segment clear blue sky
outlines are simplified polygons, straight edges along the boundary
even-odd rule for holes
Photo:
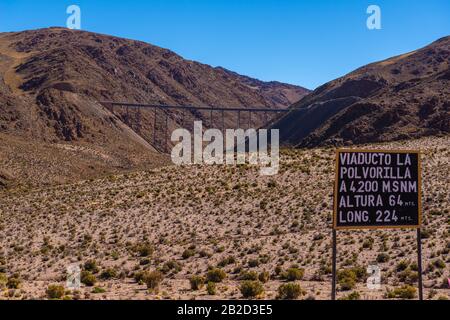
[[[131,0],[125,1],[107,0],[38,0],[0,0],[0,31],[15,31],[53,26],[65,26],[67,17],[66,11],[67,5],[76,4],[82,8],[82,30],[104,33],[144,41],[170,49],[188,59],[195,60],[215,66],[222,66],[237,72],[264,80],[276,80],[314,88],[365,64],[417,49],[443,36],[450,35],[450,0],[374,0],[370,1],[360,0],[177,0]],[[380,5],[382,12],[382,30],[369,31],[366,27],[366,9],[371,4]]]

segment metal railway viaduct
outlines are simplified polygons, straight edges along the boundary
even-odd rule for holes
[[[142,110],[146,110],[154,113],[151,125],[152,137],[142,137],[147,141],[152,143],[160,152],[169,153],[168,147],[170,138],[169,133],[169,121],[175,122],[175,125],[192,131],[193,123],[185,123],[186,119],[194,117],[208,119],[205,127],[221,129],[223,133],[226,129],[249,129],[256,122],[252,120],[252,115],[258,115],[259,123],[255,129],[264,127],[280,115],[289,111],[288,109],[280,109],[264,107],[251,107],[247,108],[239,107],[223,107],[182,105],[178,106],[172,105],[146,104],[122,102],[107,101],[101,103],[112,113],[121,119],[124,123],[133,128],[132,118],[136,123],[141,123],[142,119]],[[225,127],[225,113],[231,114],[235,125],[230,128]],[[178,112],[178,121],[173,120],[172,110]],[[160,118],[159,125],[157,119]],[[244,120],[244,113],[246,116]],[[158,146],[158,139],[160,142]]]

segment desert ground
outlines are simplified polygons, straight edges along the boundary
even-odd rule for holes
[[[169,166],[114,175],[67,184],[37,187],[17,186],[0,192],[0,299],[228,299],[259,298],[329,299],[331,287],[331,232],[335,148],[282,149],[280,173],[272,177],[260,176],[258,167],[248,165],[236,166]],[[392,299],[417,298],[416,230],[338,231],[338,299]],[[425,299],[449,299],[450,295],[448,280],[450,273],[450,135],[363,146],[372,148],[419,149],[423,151],[423,255]],[[81,289],[73,290],[65,288],[67,266],[77,264],[83,270]],[[366,283],[368,265],[378,265],[381,269],[382,282],[379,290],[368,290]]]

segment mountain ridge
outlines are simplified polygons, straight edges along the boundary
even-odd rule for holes
[[[389,141],[421,137],[422,136],[448,133],[450,129],[450,93],[449,89],[450,71],[450,37],[444,37],[423,48],[361,67],[346,75],[322,85],[290,107],[292,110],[278,121],[274,123],[273,127],[281,128],[280,137],[284,144],[298,146],[339,145]]]
[[[151,167],[169,162],[168,156],[161,154],[160,150],[167,150],[169,146],[164,138],[153,139],[155,122],[159,131],[164,125],[164,114],[169,118],[169,131],[197,120],[203,120],[206,126],[214,126],[218,123],[209,123],[209,114],[199,112],[159,111],[155,120],[152,110],[133,111],[127,112],[119,108],[112,114],[100,101],[123,101],[139,103],[232,107],[246,107],[259,106],[275,108],[286,108],[309,91],[301,87],[279,83],[267,83],[241,75],[223,68],[214,68],[205,64],[184,59],[172,51],[143,42],[90,32],[57,28],[42,29],[0,34],[0,140],[0,163],[7,167],[11,167],[11,163],[27,157],[24,148],[31,148],[30,143],[35,145],[37,154],[26,161],[24,166],[33,171],[31,161],[47,163],[39,169],[54,168],[50,158],[38,154],[49,152],[57,157],[61,150],[53,146],[63,143],[91,150],[87,155],[73,151],[74,160],[83,165],[79,167],[60,159],[61,165],[84,177],[83,172],[108,172],[108,168],[131,169],[145,164]],[[11,173],[12,177],[29,176],[25,169],[11,168]],[[264,118],[255,116],[251,118],[254,126],[261,126]],[[224,125],[231,127],[237,121],[227,114]],[[58,176],[56,180],[72,179],[78,175],[65,172],[66,178]]]

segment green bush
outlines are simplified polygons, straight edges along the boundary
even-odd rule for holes
[[[337,277],[338,282],[340,286],[340,290],[344,291],[348,291],[353,289],[355,287],[357,278],[358,278],[356,272],[353,270],[349,269],[345,269],[338,272]]]
[[[94,287],[92,291],[92,293],[97,294],[105,293],[107,291],[103,288],[99,287]]]
[[[279,299],[286,300],[292,300],[296,299],[301,295],[303,294],[303,289],[302,291],[300,284],[290,283],[279,285],[277,298]]]
[[[195,251],[191,249],[186,249],[182,254],[182,258],[186,260],[187,259],[195,255]]]
[[[99,270],[97,263],[95,260],[88,260],[84,265],[84,270],[89,271],[93,273],[97,273]]]
[[[322,264],[319,269],[319,274],[322,275],[327,275],[332,273],[332,267],[330,265]]]
[[[148,258],[141,258],[139,262],[141,266],[147,265],[150,264],[151,260]]]
[[[407,284],[413,284],[418,281],[419,274],[415,271],[413,271],[408,267],[407,269],[399,273],[398,276],[399,280]]]
[[[269,272],[265,271],[261,272],[258,276],[258,280],[262,282],[263,283],[265,283],[269,281],[270,277],[270,276]]]
[[[445,262],[440,259],[435,259],[437,260],[433,261],[433,266],[439,269],[444,269],[446,266]]]
[[[402,286],[404,287],[394,289],[393,291],[388,291],[387,295],[387,298],[394,299],[394,298],[403,299],[414,299],[416,296],[416,288],[412,286],[408,285]]]
[[[148,289],[153,290],[157,289],[162,281],[163,280],[163,276],[161,272],[157,271],[154,271],[145,273],[143,279],[144,283],[146,284]]]
[[[244,298],[252,298],[257,297],[264,293],[264,289],[263,286],[260,281],[248,280],[242,282],[240,287],[240,291]]]
[[[253,268],[258,267],[260,263],[258,259],[250,259],[248,262],[248,266],[251,268]]]
[[[274,180],[270,180],[267,184],[268,188],[275,188],[277,186],[277,182]]]
[[[190,283],[192,291],[193,290],[199,290],[203,287],[205,280],[202,276],[192,276],[190,279]]]
[[[348,291],[354,289],[355,286],[357,281],[364,281],[364,280],[367,275],[366,269],[360,266],[356,266],[350,269],[345,269],[338,272],[337,277],[338,282],[342,291]]]
[[[135,280],[137,283],[142,284],[144,282],[145,272],[141,271],[138,271],[133,274],[134,281]]]
[[[377,256],[376,261],[379,263],[383,263],[388,262],[390,258],[388,254],[386,253],[381,253]]]
[[[368,238],[364,240],[363,243],[362,247],[365,249],[372,249],[374,241],[373,238]]]
[[[216,293],[216,284],[213,282],[208,282],[207,287],[207,291],[208,295],[215,295]]]
[[[116,270],[112,268],[108,268],[101,273],[100,278],[104,280],[107,280],[117,278],[117,272]]]
[[[176,261],[172,260],[165,262],[163,266],[161,271],[166,274],[170,272],[171,271],[175,274],[181,271],[182,269],[182,265]]]
[[[282,267],[278,265],[277,265],[274,270],[274,272],[277,276],[281,274],[282,272]]]
[[[60,299],[64,296],[65,292],[65,290],[63,286],[55,284],[51,284],[53,285],[49,285],[46,291],[47,297],[50,299]]]
[[[6,285],[8,281],[8,278],[6,274],[4,273],[0,273],[0,289],[4,288]]]
[[[449,281],[447,277],[444,277],[442,280],[440,287],[441,289],[445,289],[449,288]]]
[[[206,281],[209,282],[213,282],[218,283],[223,281],[226,277],[226,273],[222,270],[218,268],[213,268],[215,269],[212,269],[207,272]]]
[[[355,288],[356,284],[356,281],[352,278],[344,278],[339,281],[340,289],[340,290],[345,291],[349,291]]]
[[[356,266],[350,269],[355,273],[357,281],[364,281],[367,275],[367,269],[361,266]]]
[[[229,256],[223,259],[218,263],[218,267],[224,267],[228,265],[236,263],[236,258],[233,256]]]
[[[212,256],[211,253],[210,254],[207,250],[203,249],[199,251],[199,255],[200,257],[205,258],[205,257],[208,258]]]
[[[426,229],[421,229],[421,235],[422,239],[426,239],[431,238],[429,237],[433,234],[432,233],[430,230]]]
[[[360,293],[356,291],[353,292],[346,296],[340,299],[341,300],[360,300]]]
[[[397,264],[396,268],[397,272],[399,272],[403,271],[407,269],[410,263],[408,261],[404,260],[403,260]]]
[[[85,284],[85,285],[90,287],[94,286],[97,280],[95,276],[89,271],[83,270],[81,273],[81,283]]]
[[[20,281],[19,277],[13,276],[9,278],[6,284],[6,287],[9,289],[19,289],[19,288],[21,284],[21,279]]]
[[[351,278],[355,280],[356,282],[357,277],[355,272],[353,270],[349,269],[346,269],[338,271],[337,277],[338,281],[342,281],[340,280],[347,278]]]
[[[294,268],[289,268],[287,271],[282,274],[282,278],[283,278],[288,281],[293,281],[302,280],[304,276],[304,269]]]
[[[143,242],[145,243],[140,243],[135,245],[134,250],[135,251],[137,252],[140,257],[147,257],[152,255],[154,251],[154,249],[153,245],[147,242]]]
[[[242,271],[239,276],[239,280],[258,280],[258,276],[257,272],[253,271]]]

